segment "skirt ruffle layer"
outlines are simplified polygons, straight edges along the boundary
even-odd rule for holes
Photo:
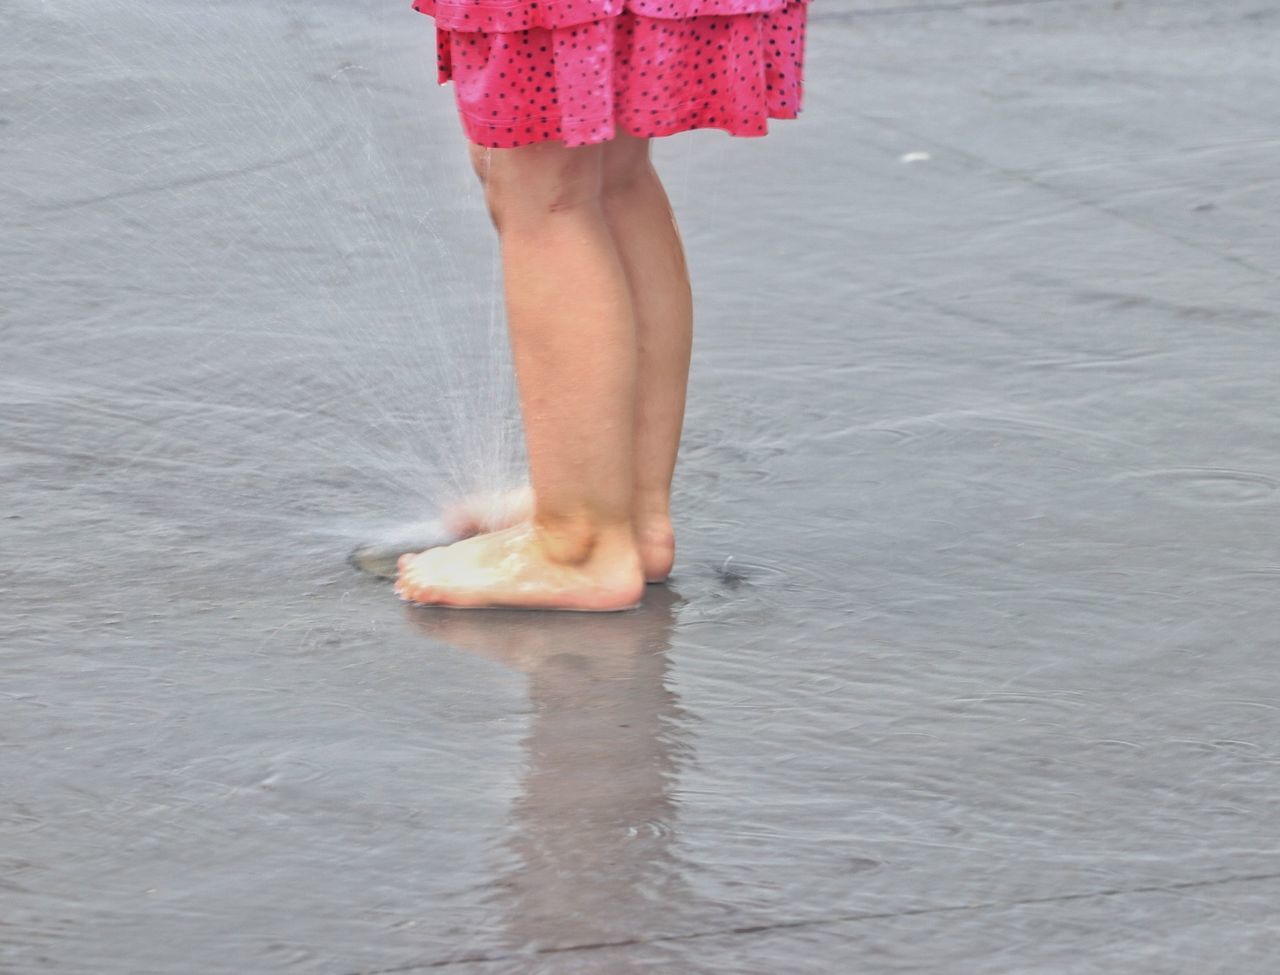
[[[437,27],[438,83],[452,82],[465,134],[475,144],[495,148],[510,148],[553,139],[572,147],[608,141],[620,130],[637,137],[661,136],[699,128],[721,129],[735,136],[764,136],[769,118],[794,119],[802,109],[807,0],[788,0],[777,11],[702,15],[678,19],[641,15],[624,5],[617,15],[558,27],[537,27],[508,31],[459,31]]]
[[[784,8],[791,0],[413,0],[413,8],[434,18],[437,26],[446,30],[504,32],[540,27],[554,28],[596,21],[619,15],[625,10],[642,16],[669,19],[687,19],[692,17],[714,15],[723,16],[775,12]]]

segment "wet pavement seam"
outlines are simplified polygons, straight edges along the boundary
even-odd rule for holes
[[[1159,893],[1168,893],[1241,883],[1255,883],[1280,880],[1280,873],[1267,873],[1125,888],[1113,888],[1039,897],[954,905],[942,905],[902,910],[775,922],[644,938],[635,938],[542,948],[524,952],[488,953],[372,969],[360,969],[347,975],[391,975],[470,964],[482,964],[595,950],[681,942],[709,938],[756,934],[792,929],[814,928],[858,922],[976,911],[1001,910],[1025,906],[1064,903],[1082,900]]]
[[[47,212],[61,212],[135,196],[189,188],[240,176],[251,175],[304,160],[328,148],[338,135],[339,130],[333,129],[317,144],[297,152],[259,162],[246,166],[197,176],[181,177],[168,182],[130,187],[94,197],[33,205],[33,210]]]
[[[1127,159],[1086,162],[1082,161],[1063,166],[1048,166],[1024,172],[1033,177],[1076,175],[1104,169],[1114,169],[1123,165],[1162,163],[1181,159],[1190,155],[1247,149],[1274,148],[1280,145],[1280,138],[1252,138],[1221,140],[1207,143],[1182,145],[1167,151],[1131,157]]]
[[[921,145],[927,144],[936,150],[952,154],[958,159],[974,164],[994,175],[1010,179],[1046,193],[1069,204],[1102,214],[1121,223],[1248,271],[1267,280],[1280,280],[1280,273],[1235,256],[1207,247],[1195,240],[1146,223],[1108,208],[1099,202],[1070,193],[1037,178],[1037,173],[1004,167],[987,158],[903,126],[882,116],[869,115],[852,110],[850,114],[868,123],[879,125],[897,134],[908,137]]]

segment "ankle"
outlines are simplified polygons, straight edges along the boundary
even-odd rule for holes
[[[669,494],[664,491],[657,491],[646,495],[638,492],[632,504],[633,520],[639,528],[658,527],[669,527],[671,522]]]
[[[587,515],[567,516],[552,516],[540,514],[534,516],[534,525],[543,551],[549,560],[563,565],[582,565],[598,559],[616,557],[635,558],[634,531],[630,521],[600,520]]]

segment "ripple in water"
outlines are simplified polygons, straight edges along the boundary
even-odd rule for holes
[[[1280,483],[1276,478],[1256,472],[1219,468],[1185,468],[1143,472],[1127,476],[1152,481],[1157,494],[1179,503],[1222,505],[1248,504],[1267,500],[1273,496]]]

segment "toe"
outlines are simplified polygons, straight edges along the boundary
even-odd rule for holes
[[[429,604],[436,601],[433,597],[434,593],[431,587],[402,581],[397,583],[396,593],[402,600],[417,604]]]
[[[395,588],[396,593],[403,599],[416,602],[421,601],[426,586],[413,555],[404,555],[398,561],[398,572]]]

